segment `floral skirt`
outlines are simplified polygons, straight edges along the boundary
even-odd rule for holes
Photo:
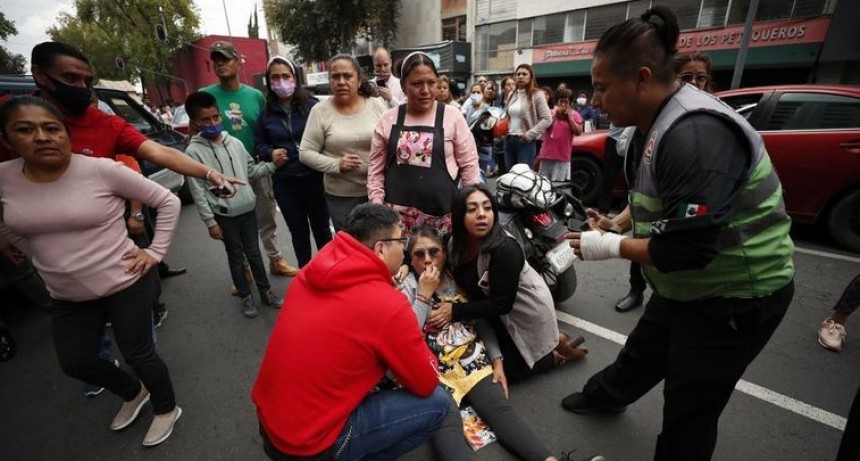
[[[407,237],[411,235],[412,230],[424,226],[429,226],[444,234],[449,234],[452,228],[451,219],[451,214],[449,213],[442,216],[434,216],[426,214],[414,207],[410,207],[386,203],[386,205],[392,208],[400,214],[403,230],[403,236]]]

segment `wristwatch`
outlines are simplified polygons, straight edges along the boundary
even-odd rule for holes
[[[144,214],[141,212],[137,212],[132,215],[132,217],[136,220],[140,222],[143,222],[145,219]]]

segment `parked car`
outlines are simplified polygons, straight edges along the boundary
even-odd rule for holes
[[[822,225],[840,245],[854,252],[860,252],[860,87],[836,85],[783,85],[756,87],[720,92],[716,95],[744,116],[761,135],[783,185],[786,207],[795,222]],[[603,131],[590,133],[575,138],[572,161],[572,178],[584,189],[585,203],[593,203],[597,198],[602,180],[603,148],[607,133]]]
[[[184,150],[185,142],[185,137],[160,121],[136,100],[126,92],[96,86],[94,90],[99,98],[99,109],[118,115],[133,125],[139,131],[152,140],[169,147]],[[145,160],[139,160],[143,174],[164,187],[174,192],[178,192],[182,189],[185,182],[184,176],[180,174]],[[28,94],[37,89],[36,85],[31,76],[0,76],[0,94],[8,93],[13,95]]]
[[[189,125],[190,120],[188,114],[183,105],[176,107],[171,124],[171,125],[174,130],[179,132],[187,136],[188,135]]]

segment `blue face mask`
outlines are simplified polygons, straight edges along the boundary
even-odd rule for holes
[[[223,125],[220,121],[219,123],[212,125],[200,125],[200,133],[203,138],[210,140],[214,140],[218,138],[224,130]]]

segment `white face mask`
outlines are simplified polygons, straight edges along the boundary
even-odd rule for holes
[[[476,104],[482,101],[483,97],[482,95],[478,93],[473,93],[475,94],[471,94],[470,99]]]
[[[575,103],[581,106],[585,106],[587,102],[586,98],[577,98]]]

